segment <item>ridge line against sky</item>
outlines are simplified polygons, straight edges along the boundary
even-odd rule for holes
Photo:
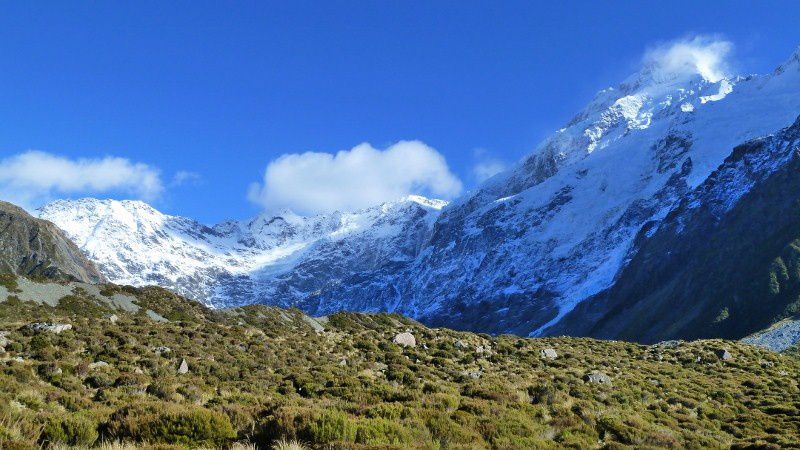
[[[0,198],[31,208],[53,199],[87,196],[142,199],[171,214],[193,217],[207,223],[250,216],[258,210],[288,208],[304,214],[359,208],[413,194],[452,199],[528,154],[543,138],[567,122],[600,89],[618,84],[645,60],[657,59],[666,71],[695,70],[713,82],[725,73],[767,73],[797,48],[792,36],[777,32],[780,24],[800,20],[800,6],[776,1],[772,8],[719,9],[720,4],[692,5],[695,16],[715,19],[705,21],[658,11],[643,12],[641,4],[621,2],[612,12],[581,1],[581,8],[517,4],[495,7],[477,2],[458,9],[413,4],[379,8],[333,2],[323,7],[247,4],[224,11],[208,3],[189,10],[144,2],[140,8],[118,7],[3,5],[0,23],[0,50],[15,58],[0,74],[1,112],[9,132],[0,137]],[[554,28],[566,26],[554,41]]]

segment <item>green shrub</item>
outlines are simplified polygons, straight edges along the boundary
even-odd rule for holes
[[[31,443],[22,441],[5,441],[0,438],[0,446],[2,446],[3,450],[39,450],[38,447]]]
[[[0,285],[6,288],[9,293],[16,293],[20,292],[18,285],[17,279],[16,275],[10,274],[0,274]]]
[[[236,434],[228,417],[221,413],[197,406],[177,406],[152,405],[148,406],[137,406],[124,408],[114,413],[109,421],[107,429],[110,439],[129,440],[141,442],[182,444],[192,447],[207,445],[219,446],[229,442],[235,438]]]
[[[91,446],[98,438],[98,424],[90,419],[85,417],[74,415],[63,417],[55,417],[48,419],[42,431],[41,442],[47,444],[62,444],[78,446]]]
[[[302,433],[306,439],[312,442],[326,443],[339,442],[354,442],[356,436],[357,428],[351,419],[343,412],[336,410],[324,410],[314,416],[312,420],[306,426],[302,428]]]
[[[407,445],[412,443],[411,433],[397,422],[381,418],[374,419],[362,419],[357,422],[355,438],[356,443],[367,445]]]

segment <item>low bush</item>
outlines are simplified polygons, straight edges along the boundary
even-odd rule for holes
[[[63,444],[75,446],[90,446],[97,440],[99,436],[97,423],[89,418],[77,415],[69,415],[69,416],[49,418],[44,426],[40,439],[42,443],[47,445],[58,444]]]
[[[221,413],[200,407],[190,406],[164,408],[164,405],[149,405],[128,407],[119,410],[112,415],[107,425],[107,433],[109,438],[119,440],[131,440],[139,442],[165,442],[186,445],[192,447],[207,445],[220,446],[230,442],[237,437],[228,417]]]

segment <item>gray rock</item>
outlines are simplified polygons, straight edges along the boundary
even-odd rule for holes
[[[454,347],[461,349],[465,349],[469,347],[465,342],[461,340],[457,340],[454,345],[456,346]]]
[[[5,347],[12,343],[13,341],[7,337],[8,332],[0,332],[0,353],[6,352],[5,351]]]
[[[540,358],[543,359],[548,359],[552,360],[557,358],[558,357],[557,353],[554,349],[550,348],[548,348],[540,350]]]
[[[393,339],[393,343],[405,347],[416,347],[416,340],[414,336],[409,332],[403,332],[397,334]]]
[[[339,362],[339,366],[347,366],[348,364],[346,359],[344,358],[342,358]]]
[[[186,374],[189,372],[189,368],[188,364],[185,359],[182,359],[177,371],[178,374]]]
[[[119,318],[116,314],[109,314],[111,315],[107,315],[106,318],[110,323],[114,324],[118,322]]]
[[[165,355],[171,353],[171,348],[164,346],[154,347],[153,352],[160,356]]]
[[[148,309],[148,310],[145,311],[148,317],[153,320],[157,322],[169,322],[169,320],[160,315],[154,311]]]
[[[91,369],[105,368],[110,366],[110,364],[104,361],[97,361],[97,362],[90,363],[88,367],[91,371]]]
[[[73,328],[74,327],[70,324],[44,323],[32,323],[27,326],[30,330],[38,333],[41,332],[48,332],[58,334]]]
[[[800,320],[794,319],[786,319],[773,325],[768,329],[743,338],[742,342],[762,347],[777,352],[785,350],[800,342]]]
[[[603,372],[597,371],[593,371],[583,376],[583,380],[588,383],[593,383],[605,385],[611,385],[612,383],[611,378]]]
[[[312,327],[316,333],[323,333],[325,330],[324,325],[322,324],[317,320],[311,317],[304,315],[303,314],[302,319],[302,320]]]
[[[715,355],[720,359],[725,361],[730,360],[733,358],[731,354],[728,350],[723,348],[724,349],[718,349],[714,351]]]

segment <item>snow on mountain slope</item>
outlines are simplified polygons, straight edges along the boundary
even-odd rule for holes
[[[800,50],[771,74],[732,77],[710,76],[706,70],[671,72],[652,61],[617,87],[600,91],[588,106],[513,168],[494,177],[446,207],[414,198],[361,211],[304,218],[288,213],[258,217],[248,222],[228,222],[209,228],[183,218],[165,216],[140,203],[85,201],[49,204],[40,214],[65,229],[113,281],[136,284],[157,283],[218,306],[257,302],[299,307],[314,315],[340,310],[397,311],[435,325],[491,332],[543,335],[581,302],[608,288],[637,251],[634,239],[645,226],[656,230],[658,223],[721,164],[736,145],[787,127],[800,113]]]
[[[359,270],[368,270],[413,259],[428,237],[433,223],[445,202],[410,196],[402,200],[351,213],[336,213],[304,218],[287,211],[272,216],[263,214],[245,222],[228,221],[210,228],[190,219],[162,214],[143,202],[86,199],[57,201],[40,208],[39,216],[55,223],[96,263],[103,274],[113,283],[137,285],[158,284],[213,306],[229,306],[248,303],[265,303],[290,306],[310,293],[336,284],[339,279]]]
[[[771,135],[746,142],[736,147],[721,166],[697,188],[685,196],[663,221],[645,229],[637,240],[637,252],[616,278],[611,288],[580,304],[549,331],[554,333],[636,341],[650,343],[663,340],[717,337],[738,339],[769,326],[778,320],[795,316],[799,307],[800,269],[800,211],[797,206],[800,189],[800,116],[792,126]]]
[[[513,168],[488,180],[477,190],[457,200],[445,209],[437,222],[430,243],[416,260],[398,274],[380,272],[365,280],[355,280],[345,293],[327,293],[316,297],[308,308],[326,312],[335,295],[359,306],[370,301],[382,308],[405,313],[431,324],[488,331],[542,334],[584,299],[608,287],[634,251],[634,238],[643,225],[663,219],[685,194],[705,180],[736,145],[790,125],[800,112],[800,48],[792,58],[769,75],[708,79],[697,73],[669,74],[650,64],[616,88],[601,91],[585,109]]]

